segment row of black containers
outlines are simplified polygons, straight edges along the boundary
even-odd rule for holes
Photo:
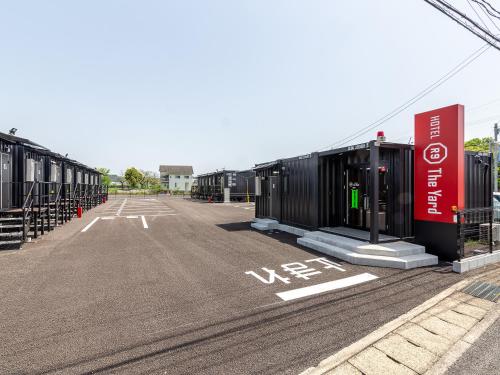
[[[0,133],[0,243],[1,247],[10,246],[19,246],[29,238],[38,236],[69,220],[80,212],[87,210],[103,202],[107,197],[107,190],[102,184],[102,176],[97,170],[67,157],[51,151],[47,148],[29,140],[10,134]]]

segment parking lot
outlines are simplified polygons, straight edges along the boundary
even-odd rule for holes
[[[216,374],[297,373],[362,337],[426,300],[461,278],[446,265],[407,271],[351,265],[296,245],[296,237],[285,233],[264,233],[251,230],[250,223],[254,215],[252,203],[210,204],[172,197],[129,198],[113,199],[39,240],[27,244],[19,251],[0,252],[0,313],[2,317],[0,335],[0,374],[36,373],[119,373],[190,374],[196,372]]]

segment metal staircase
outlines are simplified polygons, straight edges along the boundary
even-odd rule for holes
[[[103,202],[103,197],[107,197],[107,190],[100,186],[89,186],[77,184],[73,190],[71,184],[42,182],[26,182],[20,190],[24,191],[22,206],[14,207],[0,210],[0,250],[19,249],[23,243],[51,231],[56,227],[62,225],[76,216],[78,207],[82,207],[85,212]]]

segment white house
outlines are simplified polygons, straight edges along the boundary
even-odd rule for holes
[[[164,165],[160,165],[159,169],[160,175],[160,181],[163,189],[174,191],[179,191],[190,192],[193,181],[193,166],[180,166]]]

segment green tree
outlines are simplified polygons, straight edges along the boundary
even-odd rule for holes
[[[139,186],[143,181],[144,176],[143,175],[138,169],[134,167],[129,167],[125,172],[124,177],[126,181],[131,188],[135,188]]]
[[[141,171],[143,175],[143,179],[141,182],[142,187],[145,188],[153,188],[159,185],[160,185],[160,180],[156,173],[151,171],[145,171],[141,170]]]
[[[102,167],[96,169],[102,174],[102,178],[101,180],[103,185],[108,186],[112,185],[111,184],[111,178],[109,177],[110,169]]]
[[[483,138],[474,138],[466,142],[465,143],[465,150],[471,151],[482,152],[489,152],[490,144],[493,141],[492,137],[485,137]]]

